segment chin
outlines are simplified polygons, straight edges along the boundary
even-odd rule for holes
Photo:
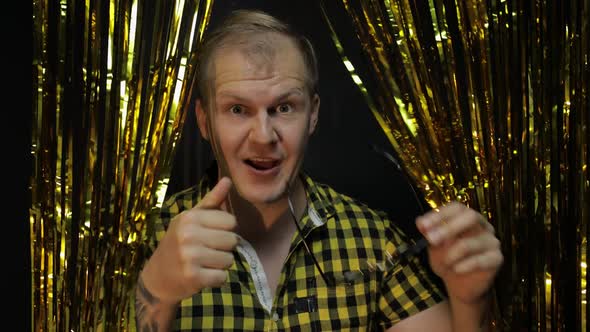
[[[252,204],[261,204],[266,205],[275,203],[286,197],[286,186],[282,185],[281,184],[280,188],[253,188],[245,185],[245,190],[238,190],[241,197]]]
[[[234,168],[233,176],[235,188],[242,198],[252,204],[260,204],[267,205],[279,202],[287,197],[287,192],[289,184],[289,175],[293,173],[291,169],[285,162],[278,165],[273,169],[262,171],[253,169],[244,163],[240,163]]]

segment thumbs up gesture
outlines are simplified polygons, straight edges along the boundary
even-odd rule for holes
[[[147,262],[142,272],[142,277],[145,287],[162,302],[173,304],[198,292],[205,287],[219,287],[225,282],[228,268],[233,264],[234,259],[232,251],[238,243],[238,236],[232,231],[236,225],[236,218],[229,213],[221,210],[221,206],[226,199],[232,184],[229,178],[224,177],[216,185],[196,206],[177,215],[171,222],[168,229],[151,258]]]

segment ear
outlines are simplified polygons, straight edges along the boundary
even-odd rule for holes
[[[209,136],[207,122],[207,115],[205,110],[204,110],[200,99],[198,99],[196,105],[195,110],[196,114],[197,122],[200,132],[202,136],[205,140],[209,141]]]
[[[313,134],[315,130],[318,120],[320,104],[320,98],[318,94],[317,93],[312,97],[311,106],[311,113],[309,127],[309,135]]]

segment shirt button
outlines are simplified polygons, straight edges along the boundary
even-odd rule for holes
[[[275,312],[274,314],[273,312],[272,319],[275,323],[276,322],[279,320],[279,317],[277,313]]]

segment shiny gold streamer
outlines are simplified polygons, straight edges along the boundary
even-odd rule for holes
[[[588,278],[586,260],[590,213],[589,77],[590,3],[586,0],[559,1],[489,0],[433,0],[423,1],[397,0],[363,1],[321,1],[325,19],[332,30],[333,39],[346,65],[407,171],[416,180],[432,207],[454,200],[460,200],[483,212],[494,225],[501,240],[506,260],[495,286],[493,331],[586,331]],[[356,29],[368,67],[363,78],[347,55],[334,18],[340,11]]]
[[[166,190],[174,152],[191,94],[198,45],[210,15],[212,1],[111,0],[107,1],[33,0],[33,85],[32,150],[34,168],[30,183],[32,198],[30,222],[32,281],[32,323],[34,331],[115,331],[134,330],[133,289],[139,271],[148,254],[148,243],[154,235],[147,218],[161,203]]]

